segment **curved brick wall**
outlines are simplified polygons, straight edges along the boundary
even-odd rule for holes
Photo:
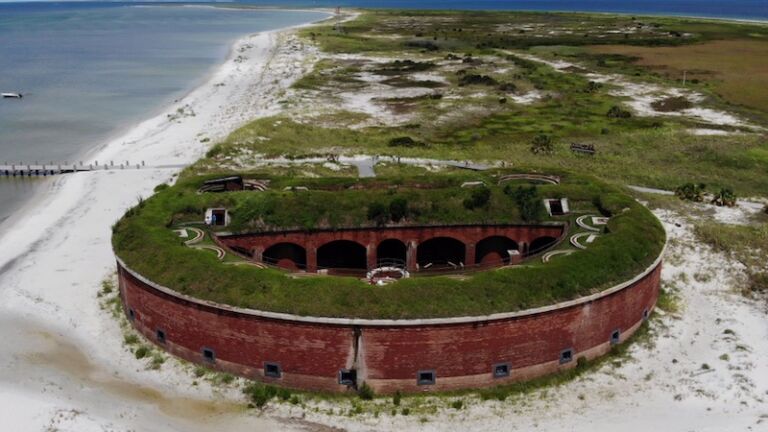
[[[358,382],[366,381],[376,392],[445,390],[491,386],[532,378],[575,366],[577,357],[593,358],[608,352],[612,337],[617,329],[622,342],[637,329],[656,302],[660,284],[661,256],[652,266],[632,280],[594,295],[537,309],[478,317],[411,320],[372,320],[304,317],[235,308],[187,297],[155,284],[130,270],[118,259],[119,286],[126,310],[136,329],[171,353],[193,362],[206,363],[215,368],[262,381],[295,388],[335,391],[346,391],[349,387],[339,384],[340,369],[356,369]],[[435,384],[417,385],[418,371],[435,371]],[[265,361],[279,365],[281,376],[275,379],[264,375]],[[492,372],[497,364],[508,364],[509,376],[496,378]],[[572,350],[571,361],[561,363],[561,353],[568,348]],[[202,353],[205,348],[215,351],[215,361],[207,360]]]
[[[421,226],[324,230],[304,231],[300,230],[276,232],[219,235],[214,239],[222,246],[251,252],[255,261],[262,262],[262,254],[273,245],[288,243],[298,245],[306,250],[306,271],[315,272],[318,268],[318,248],[333,241],[344,240],[353,242],[365,248],[367,266],[369,270],[376,266],[377,258],[377,247],[382,241],[394,239],[401,241],[407,248],[406,269],[411,272],[417,271],[416,260],[417,250],[424,242],[434,238],[447,237],[460,241],[466,248],[465,255],[461,261],[470,268],[475,265],[476,245],[483,240],[492,237],[503,237],[514,241],[521,252],[534,254],[542,251],[529,251],[529,246],[537,239],[544,237],[554,238],[558,243],[568,233],[568,223],[551,223],[535,225],[467,225]]]

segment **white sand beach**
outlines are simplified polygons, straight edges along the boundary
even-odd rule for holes
[[[658,210],[670,237],[663,275],[665,286],[679,294],[684,311],[651,321],[657,334],[653,344],[631,346],[631,358],[620,365],[608,364],[569,383],[502,402],[471,399],[463,410],[445,409],[423,421],[419,416],[330,416],[286,404],[268,406],[264,411],[244,409],[245,397],[235,390],[215,388],[203,381],[196,385],[189,372],[171,362],[158,370],[149,370],[124,347],[120,325],[100,307],[97,295],[101,282],[115,272],[115,262],[110,243],[111,225],[142,197],[148,197],[156,185],[170,181],[181,168],[202,156],[210,145],[250,119],[280,112],[280,100],[291,84],[310,69],[319,56],[315,48],[299,40],[291,31],[277,31],[248,36],[238,41],[224,64],[200,87],[175,104],[94,152],[90,161],[144,162],[148,167],[93,171],[59,177],[0,237],[0,339],[0,418],[3,429],[14,431],[271,431],[275,430],[354,431],[398,430],[402,431],[531,430],[554,431],[679,431],[768,430],[768,331],[763,303],[743,298],[737,290],[745,271],[734,259],[696,243],[690,226],[682,215]],[[748,215],[728,214],[722,219],[741,221]],[[437,162],[424,159],[413,163],[429,165]]]

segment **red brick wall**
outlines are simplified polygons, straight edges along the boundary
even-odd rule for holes
[[[359,381],[365,380],[378,392],[437,390],[490,386],[514,380],[527,379],[575,365],[578,356],[595,357],[608,351],[611,331],[620,329],[622,342],[642,323],[643,311],[653,308],[658,295],[661,263],[635,283],[611,294],[575,305],[522,316],[457,324],[411,325],[374,325],[359,321],[352,323],[317,323],[298,320],[268,318],[166,293],[135,277],[118,263],[120,291],[126,308],[134,311],[136,328],[153,341],[158,328],[165,332],[167,341],[163,346],[174,354],[194,362],[204,363],[202,349],[207,346],[217,353],[214,367],[248,377],[291,387],[318,390],[343,391],[347,388],[337,384],[339,369],[352,367],[355,363],[355,326],[361,333],[357,365]],[[423,369],[436,371],[437,383],[431,386],[416,386],[416,372]],[[284,376],[278,380],[263,378],[263,362],[279,362]],[[510,363],[510,378],[494,379],[491,373],[492,364]],[[559,365],[560,352],[567,348],[574,349],[574,361]]]
[[[374,247],[386,239],[399,239],[406,243],[412,241],[420,243],[435,237],[451,237],[461,241],[466,244],[474,244],[485,238],[493,236],[504,236],[514,240],[519,244],[524,242],[529,244],[537,238],[544,236],[558,238],[564,233],[564,225],[479,225],[472,226],[376,228],[360,229],[347,229],[331,231],[314,231],[310,232],[298,231],[220,236],[219,241],[228,246],[238,246],[248,250],[258,247],[264,250],[275,244],[284,242],[295,243],[308,248],[312,246],[317,248],[329,242],[337,240],[347,240],[354,241],[364,246],[373,245]]]
[[[379,244],[384,240],[393,239],[401,240],[409,249],[418,248],[421,243],[437,237],[450,237],[465,243],[466,253],[463,263],[468,266],[475,266],[475,247],[478,242],[489,237],[500,236],[514,240],[518,245],[518,250],[527,251],[527,246],[539,237],[551,237],[560,240],[567,231],[567,225],[461,225],[459,226],[435,226],[413,227],[346,229],[318,231],[290,231],[216,236],[217,242],[226,247],[251,251],[256,261],[261,261],[261,256],[265,250],[279,243],[294,243],[304,248],[307,253],[307,271],[313,272],[317,269],[316,260],[316,251],[323,245],[336,240],[346,240],[355,242],[367,248],[368,269],[372,269],[377,261],[376,251]],[[408,269],[415,272],[415,260],[409,260]],[[416,254],[416,250],[411,250],[408,254]]]

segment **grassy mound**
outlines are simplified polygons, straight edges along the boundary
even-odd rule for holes
[[[228,265],[217,260],[212,254],[186,247],[172,229],[182,224],[200,220],[205,208],[222,206],[232,209],[232,230],[253,231],[293,227],[309,229],[373,225],[366,210],[369,203],[405,197],[411,208],[418,209],[397,224],[476,223],[518,223],[522,221],[513,199],[496,185],[498,173],[460,174],[364,180],[331,178],[305,179],[272,178],[271,192],[195,193],[206,177],[186,178],[134,207],[114,226],[113,245],[116,253],[129,267],[158,283],[182,293],[234,306],[312,316],[374,318],[417,318],[480,315],[524,309],[575,298],[601,290],[632,277],[654,261],[663,247],[665,234],[657,219],[645,208],[618,190],[586,177],[565,176],[562,185],[538,186],[542,197],[569,197],[574,217],[579,214],[600,212],[611,217],[606,233],[585,250],[559,258],[547,264],[532,261],[525,265],[477,273],[459,279],[442,276],[409,278],[380,288],[351,277],[294,277],[280,270]],[[468,178],[485,181],[491,192],[488,204],[478,208],[465,206],[463,201],[473,193],[458,186]],[[311,190],[302,192],[285,191],[285,187],[305,185]]]

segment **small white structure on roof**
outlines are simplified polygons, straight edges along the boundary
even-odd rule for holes
[[[565,215],[569,213],[569,204],[567,198],[562,198],[560,199],[545,199],[544,204],[550,216],[554,216]]]
[[[230,221],[230,217],[226,208],[208,208],[205,213],[205,224],[213,226],[227,226]]]
[[[481,181],[468,181],[463,183],[462,182],[461,188],[481,187],[485,186],[485,182]]]

